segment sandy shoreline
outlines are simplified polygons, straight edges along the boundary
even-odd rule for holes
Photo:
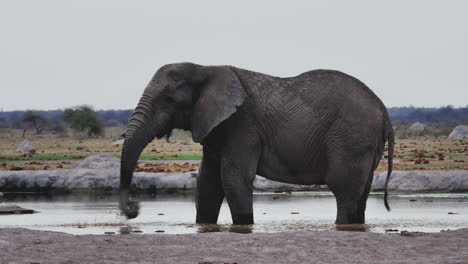
[[[153,235],[88,235],[78,236],[55,232],[35,231],[24,229],[0,229],[0,263],[7,263],[203,263],[353,263],[468,263],[468,229],[463,229],[438,233],[381,234],[376,233],[333,231],[318,231],[240,234],[232,233],[213,233],[178,235],[157,234]]]

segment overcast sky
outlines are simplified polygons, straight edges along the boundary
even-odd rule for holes
[[[54,109],[89,103],[97,109],[133,109],[147,83],[157,69],[164,64],[187,61],[205,65],[232,65],[281,77],[292,76],[317,68],[335,69],[351,74],[365,83],[389,106],[441,106],[445,105],[466,106],[468,102],[468,1],[294,1],[141,1],[91,0],[69,1],[38,1],[0,0],[0,110],[43,109]]]

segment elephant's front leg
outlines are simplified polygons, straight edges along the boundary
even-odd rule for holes
[[[222,155],[221,166],[222,184],[231,213],[233,224],[237,225],[252,224],[254,223],[253,210],[253,182],[255,178],[258,161],[260,154],[260,150],[254,147],[246,148],[242,148],[243,144],[237,144],[237,147],[229,147],[224,150]]]
[[[199,171],[197,181],[196,207],[197,209],[196,222],[200,224],[216,224],[222,202],[224,198],[224,193],[221,182],[220,160],[217,153],[211,151],[205,146],[203,152],[203,157]]]

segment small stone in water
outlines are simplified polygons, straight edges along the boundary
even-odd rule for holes
[[[400,230],[396,229],[386,229],[385,232],[397,232]]]
[[[276,197],[276,196],[271,199],[275,200],[280,198],[278,197]]]
[[[159,233],[164,233],[166,231],[162,230],[157,230],[154,232]]]
[[[160,214],[160,216],[165,214],[161,213],[158,213],[159,216]]]
[[[106,235],[111,235],[115,234],[115,232],[105,232]]]
[[[299,212],[292,212],[289,214],[299,214]]]
[[[418,201],[415,199],[411,199],[408,201],[413,202]]]
[[[400,235],[405,236],[413,236],[414,234],[406,230],[404,230],[400,232]]]
[[[448,215],[455,215],[459,213],[452,212],[448,212]]]
[[[143,231],[139,230],[133,230],[130,232],[135,233],[143,233]]]

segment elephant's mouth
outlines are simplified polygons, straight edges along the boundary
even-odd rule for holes
[[[173,130],[172,121],[171,122],[157,133],[156,136],[157,139],[162,139],[160,138],[166,137],[168,140],[171,135]]]
[[[172,129],[167,129],[169,130],[165,130],[157,134],[156,133],[156,138],[159,139],[163,138],[164,137],[168,138],[170,137],[172,133]]]

